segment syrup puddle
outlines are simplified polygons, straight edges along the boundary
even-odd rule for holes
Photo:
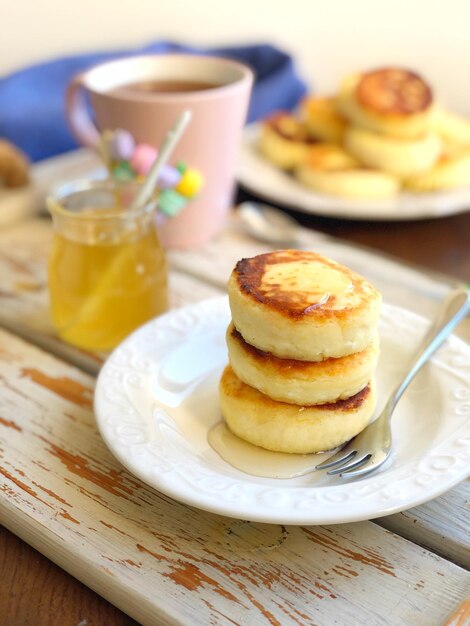
[[[280,478],[285,479],[298,477],[313,472],[317,465],[333,455],[338,449],[312,454],[294,454],[269,451],[244,441],[232,434],[224,422],[219,422],[209,431],[207,439],[209,444],[219,455],[225,461],[237,469],[254,476],[269,478]]]

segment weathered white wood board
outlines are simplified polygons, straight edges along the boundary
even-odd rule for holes
[[[435,552],[444,556],[457,564],[470,570],[470,478],[459,484],[456,488],[450,490],[442,496],[420,506],[401,513],[374,520],[378,524],[385,528]]]
[[[123,469],[108,451],[97,432],[91,409],[94,380],[90,376],[6,332],[0,330],[0,521],[36,548],[143,624],[248,624],[259,625],[361,624],[365,623],[428,626],[442,624],[469,593],[470,574],[463,569],[370,522],[327,527],[289,527],[247,523],[203,512],[180,504],[146,486]]]
[[[83,352],[63,343],[53,334],[48,315],[46,271],[47,252],[51,236],[49,221],[37,219],[18,224],[0,233],[0,325],[91,373],[96,373],[105,355]],[[431,502],[403,513],[387,517],[376,522],[413,541],[470,569],[470,482],[464,481],[458,486]],[[234,228],[201,250],[172,252],[169,256],[171,264],[180,269],[172,269],[170,273],[171,306],[179,306],[222,293],[221,289],[201,281],[207,276],[212,284],[223,286],[235,259],[262,251],[264,247],[249,240]],[[429,306],[430,298],[438,298],[442,288],[416,274],[413,270],[408,269],[409,293],[418,294],[413,285],[416,280],[426,294],[415,298],[415,303],[422,307]],[[323,242],[322,235],[305,233],[306,240]],[[461,329],[462,336],[468,340],[470,336],[470,320]],[[393,272],[394,267],[387,260],[383,271],[385,276]],[[392,282],[392,295],[405,297],[401,290]],[[197,279],[183,271],[197,274]]]

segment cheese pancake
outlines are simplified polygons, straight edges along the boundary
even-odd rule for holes
[[[305,156],[302,162],[307,161],[311,168],[320,171],[338,171],[349,170],[360,167],[360,163],[357,158],[347,152],[338,145],[331,143],[320,143],[310,147]]]
[[[432,117],[432,126],[435,131],[446,140],[452,142],[466,146],[470,146],[470,120],[452,112],[446,110],[440,107],[436,107]]]
[[[297,166],[293,172],[298,181],[316,191],[340,197],[355,199],[380,199],[394,197],[400,189],[400,182],[396,177],[388,173],[362,167],[360,162],[355,157],[339,147],[332,144],[319,144],[310,148],[305,157]]]
[[[288,358],[307,361],[319,361],[331,357],[340,357],[364,350],[375,338],[381,303],[381,295],[368,281],[355,272],[316,253],[298,250],[279,250],[240,260],[235,266],[228,283],[228,293],[233,323],[247,343],[280,358]]]
[[[231,367],[227,365],[222,376],[219,388],[222,414],[229,429],[240,438],[253,444],[272,451],[303,454],[329,450],[342,445],[365,428],[373,417],[376,401],[376,389],[373,381],[353,397],[335,402],[316,406],[302,406],[275,401],[244,383],[236,376]]]
[[[345,146],[365,166],[378,169],[396,176],[402,178],[427,170],[437,162],[442,150],[442,142],[436,133],[427,133],[421,137],[414,139],[406,139],[386,136],[356,127],[349,127],[345,135]]]
[[[295,177],[303,184],[319,192],[350,198],[386,198],[393,197],[399,191],[399,180],[386,173],[362,168],[360,161],[353,155],[336,145],[324,143],[311,146],[304,159],[299,163],[294,172]]]
[[[270,161],[279,168],[289,170],[295,167],[304,157],[309,148],[314,141],[309,135],[303,123],[287,112],[277,112],[265,120],[261,124],[261,132],[258,147],[259,151]]]
[[[326,403],[351,397],[364,388],[372,377],[375,370],[379,354],[378,337],[362,351],[340,358],[329,358],[319,362],[302,361],[291,359],[281,359],[248,344],[231,323],[228,328],[226,337],[230,364],[235,373],[242,381],[275,400],[301,405],[312,405]]]
[[[427,171],[416,174],[405,180],[405,187],[415,192],[429,192],[466,186],[470,186],[470,150],[468,147],[456,151],[454,155],[450,156],[443,155],[435,165]]]
[[[307,131],[312,137],[323,141],[337,143],[341,142],[346,125],[345,119],[339,115],[335,107],[334,98],[325,98],[308,96],[302,102],[300,108],[300,117],[304,121]]]
[[[362,74],[355,74],[346,78],[341,87],[336,103],[339,113],[354,125],[376,132],[392,136],[406,138],[419,137],[428,130],[433,107],[433,97],[432,90],[422,77],[415,73],[405,69],[396,67],[376,69]]]

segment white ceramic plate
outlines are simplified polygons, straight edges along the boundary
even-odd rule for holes
[[[393,422],[394,452],[386,467],[367,477],[347,481],[316,473],[293,479],[264,479],[245,474],[226,463],[207,444],[207,432],[220,418],[217,387],[219,377],[227,359],[224,334],[230,317],[227,298],[221,297],[172,311],[140,328],[116,349],[101,370],[95,391],[95,414],[101,434],[112,452],[130,471],[155,488],[180,501],[208,511],[253,521],[289,524],[320,524],[348,522],[373,518],[403,510],[434,498],[470,474],[470,347],[453,335],[416,378],[397,407]],[[380,322],[382,353],[377,375],[382,404],[426,328],[426,321],[403,309],[385,305]]]
[[[267,200],[273,201],[303,212],[331,217],[364,220],[407,220],[442,217],[448,215],[465,212],[470,208],[470,186],[453,190],[423,194],[401,193],[394,199],[380,200],[352,200],[339,198],[329,195],[317,193],[298,183],[293,176],[278,169],[261,156],[256,148],[260,128],[258,124],[252,124],[245,129],[237,171],[237,177],[240,183],[249,190]]]

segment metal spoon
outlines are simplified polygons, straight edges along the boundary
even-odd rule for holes
[[[280,247],[295,248],[300,246],[299,229],[299,225],[296,220],[280,210],[271,206],[247,201],[242,203],[238,207],[237,214],[246,232],[256,239],[263,242],[275,245]]]

